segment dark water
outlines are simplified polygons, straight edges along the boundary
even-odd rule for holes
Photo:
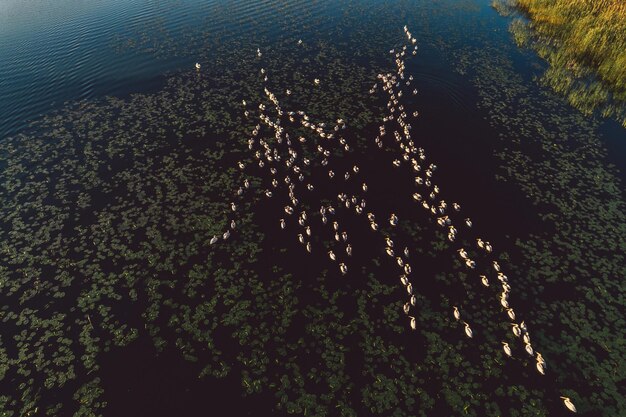
[[[514,271],[525,288],[512,298],[520,315],[538,323],[538,341],[550,346],[555,359],[574,325],[552,329],[550,321],[560,318],[549,306],[551,300],[571,302],[587,293],[551,283],[554,258],[564,263],[560,277],[579,274],[582,280],[593,281],[592,271],[610,283],[612,274],[593,270],[612,254],[594,245],[602,238],[604,217],[585,218],[568,210],[590,184],[585,173],[562,177],[571,167],[601,174],[612,164],[617,168],[602,178],[619,186],[592,203],[620,210],[626,164],[626,131],[613,122],[583,117],[533,80],[543,65],[531,52],[517,50],[507,30],[509,21],[492,10],[488,1],[227,1],[8,1],[0,3],[0,141],[26,130],[30,122],[68,105],[84,106],[111,126],[116,121],[101,101],[108,96],[139,100],[133,107],[145,125],[175,126],[177,109],[211,119],[206,134],[195,132],[190,136],[211,140],[179,143],[172,132],[168,146],[154,150],[138,136],[113,141],[134,123],[131,118],[93,148],[104,149],[109,138],[113,144],[112,171],[139,165],[142,179],[134,190],[116,189],[109,200],[93,191],[93,206],[59,228],[64,232],[78,224],[89,228],[99,220],[94,213],[113,213],[113,221],[141,224],[149,216],[178,246],[152,247],[140,255],[168,258],[168,252],[188,256],[182,264],[154,270],[139,261],[153,277],[163,275],[163,295],[178,289],[174,283],[168,291],[167,268],[176,269],[175,279],[186,277],[209,256],[206,246],[189,255],[198,241],[171,228],[172,213],[195,203],[196,194],[150,205],[135,196],[165,186],[164,196],[177,196],[189,187],[200,190],[206,178],[180,175],[179,167],[211,176],[202,170],[202,160],[215,145],[213,138],[228,135],[214,119],[236,120],[240,100],[256,88],[246,71],[258,71],[254,51],[260,46],[271,74],[298,85],[297,74],[321,74],[346,96],[326,99],[344,104],[337,108],[370,111],[359,92],[373,84],[376,73],[390,69],[389,49],[400,43],[402,25],[408,24],[420,44],[418,56],[408,64],[407,73],[413,75],[420,94],[406,99],[411,109],[421,113],[414,127],[417,142],[439,166],[437,181],[451,198],[463,202],[463,208],[489,240],[521,263]],[[245,384],[237,371],[222,379],[196,377],[200,369],[176,350],[187,351],[177,323],[161,317],[150,322],[168,330],[168,348],[158,353],[137,311],[145,311],[148,298],[139,290],[140,305],[129,309],[122,304],[113,316],[139,329],[140,338],[126,347],[109,347],[100,353],[98,375],[107,405],[104,415],[131,416],[227,412],[233,415],[262,416],[300,409],[290,404],[275,410],[280,394],[275,385],[249,397],[240,396]],[[250,274],[248,267],[269,278],[277,267],[315,283],[326,260],[325,252],[308,256],[299,248],[285,256],[279,250],[295,245],[296,227],[284,231],[291,241],[276,232],[281,205],[270,201],[255,208],[250,232],[227,248],[239,255],[233,262],[225,249],[214,262],[225,268],[238,261],[234,276]],[[557,395],[564,386],[579,394],[586,415],[607,415],[612,409],[600,407],[586,385],[567,385],[569,378],[551,374],[549,382],[535,382],[519,362],[504,368],[510,383],[546,391],[546,407],[554,416],[563,411]],[[400,194],[410,185],[397,180],[395,172],[379,170],[380,161],[391,162],[361,146],[355,155],[372,187],[371,205],[382,212],[393,210]],[[266,374],[295,373],[293,366],[314,367],[318,352],[335,353],[342,345],[359,352],[358,336],[338,334],[349,342],[306,352],[266,353],[277,365]],[[442,278],[438,284],[425,284],[420,293],[436,312],[445,297],[462,304],[465,293]],[[309,339],[297,332],[318,316],[301,306],[283,342],[266,345],[279,352],[284,346],[307,345]],[[105,179],[108,161],[89,161],[87,144],[80,143],[78,164],[58,167],[58,175],[85,175],[91,163]],[[199,190],[197,200],[217,205],[228,202],[227,191],[235,185],[223,178],[211,178],[217,184],[205,195]],[[386,330],[380,323],[386,301],[391,304],[398,293],[381,301],[371,313],[387,340],[408,347],[415,339]],[[408,202],[398,208],[400,217],[412,220],[425,242],[436,239]],[[581,240],[602,257],[595,265],[568,261]],[[375,247],[363,247],[355,261],[383,276],[388,270],[370,264],[381,255]],[[246,238],[264,236],[259,246],[281,256],[248,259]],[[571,380],[584,382],[586,369],[573,366],[574,352],[559,358],[559,371],[573,367]],[[371,239],[367,226],[344,218],[356,243]],[[231,340],[218,346],[238,369],[240,344]],[[223,172],[241,156],[241,146],[233,145],[221,159]],[[152,169],[168,166],[168,153],[181,157],[169,175],[150,177]],[[82,256],[102,254],[85,248],[79,231],[67,240]],[[462,351],[473,364],[481,363],[486,352],[471,346]],[[432,263],[419,271],[430,282],[444,270]],[[227,328],[214,330],[214,340],[230,340],[239,329]],[[224,101],[210,104],[224,113],[210,113],[202,107],[214,91]],[[103,273],[136,272],[133,258],[129,269],[109,262]],[[305,286],[301,302],[311,308],[321,301]],[[347,81],[368,83],[345,87],[332,76],[352,72],[356,75]],[[123,238],[136,243],[153,237],[154,228]],[[552,237],[545,250],[554,257],[542,261],[533,248]],[[312,110],[318,117],[350,117],[319,106]],[[437,356],[411,350],[405,356],[417,363]],[[343,307],[358,318],[355,300],[344,294]],[[78,121],[83,137],[89,138],[91,117]],[[375,133],[375,125],[363,125],[355,140]],[[42,160],[53,165],[65,160],[46,157],[54,151],[44,147]],[[450,412],[439,400],[427,415]],[[603,317],[599,303],[589,302],[589,314]],[[337,69],[323,58],[348,57]],[[568,184],[572,191],[572,202],[563,190],[551,183]],[[193,98],[168,101],[180,89]],[[73,396],[70,387],[53,394],[63,399]],[[556,152],[541,147],[553,141],[564,147]],[[441,335],[452,346],[459,337],[452,332]],[[575,157],[589,151],[589,167]],[[597,213],[585,199],[581,213]],[[259,353],[245,351],[247,362],[255,362]],[[208,217],[217,218],[229,209],[221,206]],[[602,337],[585,335],[597,349]],[[340,284],[325,284],[338,293],[347,290]],[[363,365],[348,356],[348,370]],[[498,385],[491,379],[480,389],[485,392]],[[156,104],[150,102],[151,94],[167,96]],[[156,113],[149,118],[137,110],[144,107]],[[296,40],[302,39],[308,50],[297,50]],[[83,182],[97,189],[99,184],[90,177]],[[123,210],[114,204],[126,199],[131,200]],[[435,373],[426,373],[443,392]],[[171,305],[166,304],[159,313],[166,318]],[[192,69],[195,62],[203,64],[199,75]],[[200,202],[188,212],[203,213]],[[5,214],[18,209],[8,204],[2,209]],[[350,291],[359,292],[359,284],[347,284]],[[194,344],[207,342],[194,332]],[[38,173],[37,157],[28,166]],[[32,254],[48,246],[33,244]],[[167,87],[173,79],[185,88]],[[350,169],[352,159],[335,169]],[[9,265],[21,275],[20,262]],[[132,151],[136,142],[148,151]],[[476,337],[486,343],[497,336]],[[283,68],[295,68],[294,73],[282,74]],[[325,102],[312,95],[309,103]],[[511,409],[522,405],[508,399]],[[441,264],[450,260],[438,253]],[[13,221],[4,231],[22,223]],[[306,107],[306,100],[292,105]]]

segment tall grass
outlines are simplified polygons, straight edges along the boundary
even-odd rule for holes
[[[565,93],[572,104],[587,113],[597,108],[605,115],[615,116],[626,126],[626,42],[626,0],[494,0],[494,6],[501,11],[512,6],[526,15],[529,21],[525,25],[518,21],[512,27],[517,42],[530,44],[550,64],[550,68],[543,77],[543,81],[559,91]]]

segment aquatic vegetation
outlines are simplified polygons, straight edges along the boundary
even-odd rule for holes
[[[545,1],[537,0],[513,0],[506,2],[496,0],[493,6],[507,14],[511,14],[512,8],[521,11],[528,19],[515,19],[510,28],[520,45],[530,47],[550,64],[541,78],[542,82],[566,96],[571,104],[586,114],[590,114],[597,109],[603,116],[614,117],[626,127],[626,4],[620,0],[588,1],[562,0]]]
[[[622,287],[615,277],[623,276],[623,200],[614,170],[608,167],[592,122],[567,112],[547,91],[541,94],[546,120],[537,118],[528,87],[516,76],[503,46],[463,51],[464,72],[475,87],[489,123],[504,131],[497,146],[498,175],[520,198],[518,213],[489,219],[497,200],[458,192],[473,185],[459,179],[422,126],[428,117],[417,117],[412,125],[415,147],[429,151],[418,185],[393,133],[398,120],[385,122],[385,135],[376,142],[382,117],[388,117],[386,85],[397,70],[395,53],[381,63],[371,58],[389,50],[389,34],[362,18],[358,3],[353,14],[343,16],[354,29],[346,47],[304,36],[287,36],[268,47],[261,35],[257,46],[240,39],[211,39],[204,56],[194,57],[187,71],[171,76],[158,92],[92,103],[77,103],[35,124],[31,130],[0,144],[2,158],[0,242],[3,255],[0,271],[3,330],[0,346],[1,412],[8,416],[33,413],[102,415],[124,408],[111,386],[125,385],[127,372],[148,356],[181,357],[201,380],[235,381],[252,402],[269,397],[273,414],[342,415],[554,415],[568,412],[560,396],[569,397],[579,411],[615,415],[624,408],[621,393],[623,342],[619,337]],[[277,130],[259,119],[258,103],[274,123],[277,110],[265,89],[277,98],[283,111],[294,111],[294,124],[284,125],[292,138],[306,137],[306,146],[297,149],[300,173],[291,172],[300,206],[289,217],[283,209],[291,199],[285,184],[273,188],[261,139],[269,144]],[[455,232],[420,205],[438,185],[447,197]],[[508,322],[525,320],[546,365],[543,376]],[[424,8],[400,18],[401,8],[385,3],[373,10],[390,26],[430,15]],[[426,86],[417,76],[403,97],[407,117],[429,110],[417,102]],[[336,120],[350,150],[336,144],[318,152],[319,128],[332,135]],[[508,278],[515,320],[501,304],[502,285],[492,260]],[[154,46],[157,55],[186,50],[167,38]],[[116,363],[125,351],[138,345],[146,349],[131,361]],[[247,147],[257,124],[261,125],[254,143],[265,165]],[[366,209],[359,215],[351,195],[367,197]],[[320,205],[337,211],[322,225]],[[388,78],[369,94],[378,72]],[[297,26],[304,20],[295,13],[284,24]],[[411,276],[412,300],[401,275]],[[405,78],[417,72],[415,64],[407,63]],[[433,19],[454,20],[454,13],[434,15]],[[329,151],[327,168],[319,169],[324,151]],[[393,244],[394,258],[386,254],[387,236]],[[317,130],[301,125],[305,113]],[[403,310],[407,302],[416,330]],[[472,338],[467,337],[462,320],[470,324]],[[538,219],[515,217],[526,210]],[[512,359],[503,350],[503,341],[511,346]],[[460,201],[463,211],[456,212],[451,202]],[[444,49],[454,36],[436,44]],[[331,261],[326,248],[331,247],[337,261]],[[519,222],[523,233],[510,231]],[[339,222],[337,240],[332,222]],[[464,256],[477,263],[472,270]]]

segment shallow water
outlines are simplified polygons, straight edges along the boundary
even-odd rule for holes
[[[284,412],[340,415],[443,414],[497,415],[523,409],[523,416],[546,410],[553,416],[564,411],[557,395],[570,394],[585,415],[612,415],[624,405],[618,382],[624,371],[613,364],[623,350],[618,338],[620,302],[611,300],[606,289],[622,295],[624,211],[625,132],[613,123],[584,117],[533,80],[542,63],[529,52],[516,50],[507,30],[508,20],[497,15],[486,1],[301,1],[287,2],[261,1],[4,2],[0,7],[0,149],[2,168],[2,294],[7,335],[23,332],[25,340],[3,341],[0,357],[11,370],[0,384],[28,389],[22,400],[3,400],[1,408],[26,413],[63,404],[62,416],[82,408],[105,415],[162,415],[230,408],[238,401],[236,416]],[[304,110],[329,124],[339,116],[349,121],[346,134],[356,149],[332,165],[340,173],[357,162],[370,186],[368,205],[378,213],[396,212],[404,222],[402,230],[382,229],[410,247],[417,265],[420,332],[410,334],[400,307],[404,299],[397,275],[363,219],[340,212],[355,248],[347,277],[340,276],[320,245],[332,244],[332,234],[316,233],[313,254],[308,257],[296,238],[299,227],[277,228],[283,205],[275,200],[246,199],[238,231],[225,245],[210,246],[207,239],[225,229],[232,192],[242,179],[232,167],[238,159],[248,159],[245,140],[254,124],[241,116],[241,99],[260,100],[259,66],[269,69],[269,86],[278,93],[290,86],[294,95],[279,95],[286,108]],[[459,265],[443,236],[406,195],[412,180],[389,168],[393,153],[376,150],[374,117],[385,105],[367,93],[379,72],[391,70],[390,49],[401,45],[403,24],[409,25],[420,46],[418,55],[406,63],[420,94],[404,98],[408,109],[421,112],[412,131],[416,142],[439,167],[435,177],[450,201],[459,201],[480,235],[489,238],[510,267],[516,310],[535,332],[537,345],[548,359],[550,374],[541,381],[527,359],[505,362],[499,344],[509,331],[495,307],[497,296],[482,290]],[[459,305],[475,324],[476,344],[467,343],[448,305]],[[341,189],[329,184],[311,194],[311,210]],[[63,327],[52,343],[33,317],[48,320],[45,329]],[[55,349],[69,344],[59,360],[44,362]],[[255,188],[264,181],[261,169],[250,170]],[[325,183],[325,173],[315,172],[313,183]],[[323,79],[320,89],[312,86],[314,76]],[[9,315],[24,311],[25,321]]]

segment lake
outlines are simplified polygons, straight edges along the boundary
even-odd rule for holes
[[[223,410],[235,415],[568,415],[560,396],[571,397],[581,415],[614,416],[625,410],[624,324],[626,131],[616,121],[584,116],[538,81],[547,65],[531,51],[517,49],[508,28],[513,18],[500,16],[486,0],[290,1],[7,1],[0,3],[0,253],[0,294],[3,329],[0,347],[0,415],[78,415],[155,416]],[[529,355],[510,323],[527,323],[534,353]],[[537,372],[537,350],[546,358],[545,376]],[[517,317],[513,319],[501,299],[500,285]],[[502,341],[512,346],[512,359],[503,350]]]

